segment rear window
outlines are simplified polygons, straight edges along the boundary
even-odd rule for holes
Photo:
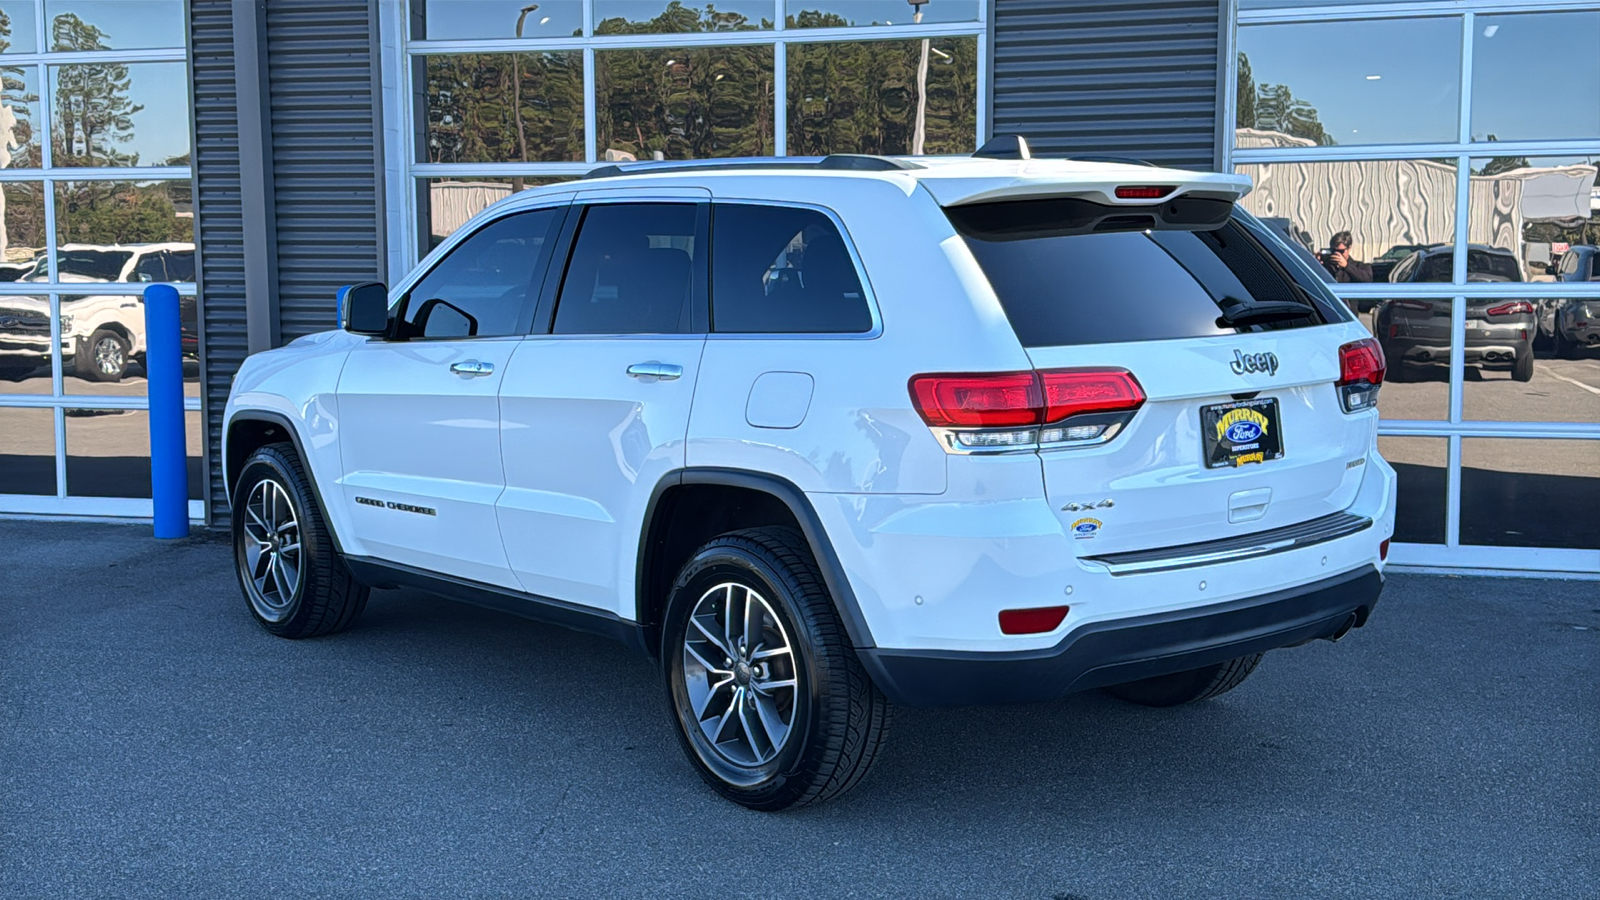
[[[1515,257],[1505,252],[1489,252],[1481,250],[1468,250],[1468,277],[1477,276],[1481,279],[1518,282],[1522,281],[1520,270]],[[1430,256],[1425,260],[1422,276],[1416,280],[1427,282],[1450,282],[1453,278],[1453,251]]]
[[[1068,223],[1066,227],[1041,226],[1024,231],[972,227],[966,209],[958,207],[948,212],[988,278],[1021,342],[1027,347],[1180,339],[1324,324],[1341,316],[1307,284],[1309,275],[1297,279],[1287,267],[1293,260],[1275,257],[1241,223],[1230,218],[1203,231],[1171,226],[1119,231],[1116,222],[1099,221],[1088,234]],[[1225,298],[1249,303],[1300,302],[1312,307],[1304,317],[1235,326],[1219,322]],[[983,204],[1002,209],[1006,204]]]

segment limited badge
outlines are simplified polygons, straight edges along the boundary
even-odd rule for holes
[[[1095,537],[1103,524],[1100,520],[1089,517],[1084,517],[1073,522],[1071,528],[1073,535],[1075,539],[1091,539]]]

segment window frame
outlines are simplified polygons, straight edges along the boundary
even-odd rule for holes
[[[553,202],[539,202],[504,210],[495,210],[493,215],[481,216],[467,223],[436,249],[434,256],[415,269],[402,284],[390,305],[388,323],[384,333],[374,339],[392,343],[485,340],[512,340],[524,338],[530,333],[560,239],[565,233],[567,221],[571,219],[571,193],[555,198],[533,198]],[[488,228],[505,219],[520,215],[540,212],[553,209],[556,215],[547,232],[533,271],[530,275],[530,287],[537,281],[538,287],[525,295],[512,332],[504,335],[480,336],[398,336],[398,325],[404,319],[415,288],[466,243]]]
[[[740,205],[778,207],[805,210],[820,213],[832,223],[838,234],[854,267],[870,317],[870,328],[861,332],[717,332],[708,328],[708,339],[717,340],[869,340],[881,337],[883,330],[878,301],[857,245],[841,217],[835,210],[823,205],[794,200],[718,197],[713,198],[712,205]],[[714,291],[708,298],[708,312],[714,305]],[[711,222],[713,239],[715,227],[715,211],[713,208]]]
[[[709,330],[710,220],[711,199],[708,191],[698,190],[689,193],[675,193],[667,191],[620,192],[614,195],[604,192],[580,194],[572,201],[554,249],[560,260],[558,273],[555,255],[550,261],[539,296],[529,334],[557,339],[642,339],[705,338]],[[591,208],[602,205],[679,205],[695,207],[695,242],[707,250],[691,262],[690,329],[682,332],[590,333],[556,334],[553,329],[561,292],[571,268],[582,224]]]

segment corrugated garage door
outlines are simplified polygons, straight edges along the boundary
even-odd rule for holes
[[[267,6],[266,28],[277,242],[280,325],[283,341],[335,327],[337,286],[384,279],[385,251],[382,223],[381,158],[379,154],[379,53],[376,0],[275,0]]]
[[[1214,168],[1217,118],[1219,0],[994,0],[993,134],[1024,134],[1038,155],[1115,154],[1193,168]]]
[[[191,0],[190,9],[191,78],[194,109],[194,166],[199,254],[198,280],[205,382],[206,427],[210,479],[208,498],[214,515],[226,520],[222,465],[219,460],[222,417],[232,377],[247,354],[247,338],[240,175],[231,0]]]
[[[270,145],[260,152],[271,164],[270,216],[274,241],[252,234],[249,239],[268,245],[276,269],[278,328],[281,342],[335,326],[335,293],[338,285],[384,278],[378,109],[376,0],[272,0],[265,13]],[[208,499],[215,523],[228,521],[220,451],[221,419],[233,376],[248,352],[243,187],[260,173],[241,172],[239,104],[234,51],[234,3],[229,0],[189,0],[195,125],[195,172],[200,243],[199,287],[203,330],[211,485]]]

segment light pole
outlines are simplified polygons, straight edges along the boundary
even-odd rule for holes
[[[929,39],[925,38],[921,40],[921,51],[917,77],[918,89],[917,109],[910,153],[915,156],[923,155],[925,140],[927,99],[926,95],[930,45]],[[913,23],[920,24],[922,20],[922,8],[930,0],[907,0],[914,10]]]
[[[519,158],[521,162],[527,162],[527,144],[520,104],[520,52],[513,52],[513,115],[515,119],[519,145]],[[528,15],[540,7],[535,2],[520,9],[515,28],[515,36],[520,40],[523,36],[524,24]],[[513,178],[512,189],[513,193],[521,191],[525,183],[521,175]]]

